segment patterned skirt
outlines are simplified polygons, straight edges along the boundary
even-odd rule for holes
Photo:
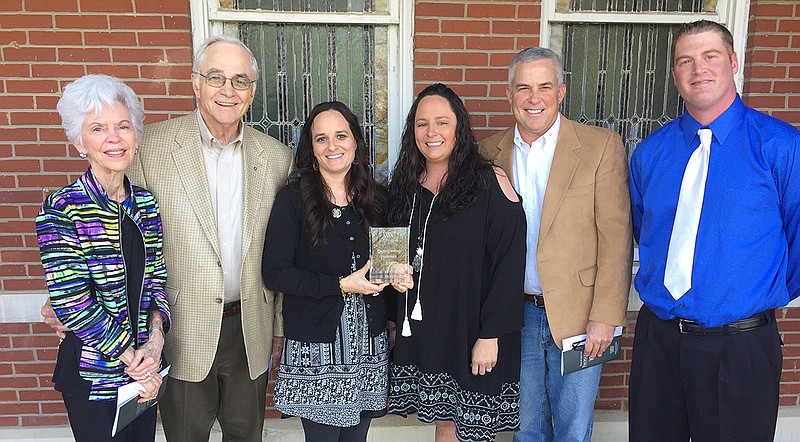
[[[462,389],[454,378],[445,372],[432,374],[421,372],[415,365],[391,365],[389,413],[405,416],[416,412],[420,421],[431,422],[438,420],[447,420],[455,422],[457,438],[461,441],[477,442],[494,441],[497,431],[517,429],[519,422],[519,383],[504,383],[499,396],[490,395]]]
[[[302,417],[318,423],[340,427],[348,427],[360,424],[362,412],[370,412],[374,416],[384,414],[387,404],[388,358],[389,351],[386,331],[375,337],[369,336],[365,305],[361,296],[348,295],[334,343],[320,343],[304,342],[288,339],[284,341],[283,353],[274,392],[275,407],[286,415]]]

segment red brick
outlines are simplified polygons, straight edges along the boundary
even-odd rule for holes
[[[526,21],[512,20],[509,21],[493,20],[491,24],[491,34],[494,35],[510,34],[509,35],[526,34],[539,33],[538,25],[534,30],[534,23]]]
[[[415,51],[414,56],[414,65],[418,67],[421,66],[435,66],[439,64],[439,52]]]
[[[9,335],[30,334],[31,330],[30,325],[26,323],[4,323],[0,325],[0,334],[5,335]]]
[[[13,388],[17,389],[30,388],[35,388],[39,385],[35,376],[20,376],[16,375],[12,377],[8,376],[0,377],[0,388]],[[0,366],[5,367],[11,367],[11,364],[0,364]],[[0,412],[0,414],[6,414],[1,412]]]
[[[52,347],[58,344],[58,338],[54,335],[24,335],[20,336],[14,336],[11,338],[13,348],[45,348]],[[38,258],[38,251],[32,251],[37,254],[36,258]]]
[[[191,31],[191,21],[189,15],[181,15],[177,16],[163,16],[164,26],[165,29],[176,30],[184,30]]]
[[[123,1],[93,0],[81,0],[80,3],[81,12],[101,12],[124,13],[129,13],[133,12],[132,1]]]
[[[46,64],[38,63],[31,65],[32,77],[39,78],[79,78],[85,74],[85,65],[55,64]]]
[[[39,408],[38,404],[24,403],[18,403],[16,404],[0,404],[0,415],[12,415],[35,414],[39,414]]]
[[[465,103],[471,112],[484,113],[497,112],[495,113],[506,112],[510,112],[510,106],[507,100],[489,99],[491,100],[481,99],[466,99]]]
[[[186,96],[193,97],[194,95],[192,86],[191,82],[187,80],[183,81],[178,80],[176,81],[170,81],[168,84],[168,94],[171,96]]]
[[[514,18],[516,14],[516,6],[511,4],[485,3],[487,4],[469,4],[467,10],[467,17],[492,18]]]
[[[755,19],[750,21],[749,32],[758,33],[768,33],[775,32],[778,27],[778,21],[774,19],[760,18],[756,17]]]
[[[29,96],[0,95],[0,109],[32,109],[34,104],[33,101],[33,97]]]
[[[415,4],[415,15],[418,17],[465,17],[465,5],[460,3],[444,3],[420,2]]]
[[[82,160],[67,161],[61,160],[44,160],[42,172],[63,172],[82,173],[86,171],[86,162]]]
[[[616,387],[620,386],[625,385],[625,377],[622,375],[603,375],[600,380],[600,386],[603,387],[612,387],[610,386]]]
[[[25,31],[4,31],[0,30],[0,45],[23,45],[27,44],[27,37]]]
[[[420,81],[429,83],[438,82],[448,82],[463,81],[463,69],[443,68],[416,68],[414,71],[414,75],[415,81],[420,82]]]
[[[6,85],[9,91],[9,92],[20,93],[55,93],[59,91],[58,85],[58,81],[37,79],[35,80],[6,80]]]
[[[58,125],[61,121],[60,117],[57,112],[38,112],[11,112],[11,124],[18,125]],[[2,169],[1,165],[0,169]]]
[[[757,35],[753,36],[753,44],[748,47],[784,48],[789,46],[789,35],[773,34],[771,35]]]
[[[517,53],[517,50],[512,52],[494,52],[490,53],[489,66],[496,67],[502,67],[507,68],[510,64],[511,61]]]
[[[508,74],[508,70],[501,68],[476,68],[478,67],[465,70],[465,81],[479,81],[502,82],[507,82]]]
[[[3,59],[6,61],[55,61],[56,51],[54,48],[38,47],[21,47],[9,46],[2,49]]]
[[[513,115],[509,114],[502,115],[497,115],[489,116],[489,127],[498,128],[507,128],[512,126],[516,123]]]
[[[3,130],[0,130],[0,141],[36,141],[36,129],[32,128],[3,128]]]
[[[53,15],[33,14],[24,13],[26,14],[4,15],[0,15],[0,29],[8,30],[15,29],[20,29],[53,28]]]
[[[45,426],[62,426],[68,424],[68,419],[66,415],[37,415],[33,416],[20,416],[22,427],[29,426],[34,426],[38,427]]]
[[[188,32],[140,32],[138,35],[139,45],[142,46],[168,47],[173,46],[180,46],[185,47],[191,45],[191,34]]]
[[[534,36],[519,36],[515,38],[515,43],[514,50],[519,51],[526,48],[539,45],[539,36],[538,35]]]
[[[63,129],[57,128],[39,128],[39,139],[42,141],[54,141],[65,142],[67,141],[65,133]]]
[[[126,84],[132,88],[139,96],[146,95],[166,95],[167,91],[167,88],[164,82],[150,81],[126,81]],[[188,79],[185,83],[189,83]]]
[[[172,49],[166,48],[165,51],[166,56],[165,61],[171,63],[183,63],[192,64],[192,51],[188,48],[176,49]]]
[[[108,16],[102,15],[59,15],[55,17],[56,27],[62,29],[83,29],[87,30],[96,29],[108,29]]]
[[[778,32],[786,32],[795,33],[800,32],[800,19],[783,19],[778,21]]]
[[[7,350],[0,352],[0,361],[7,362],[25,362],[34,360],[34,354],[33,350]]]
[[[800,126],[800,111],[789,110],[785,111],[780,110],[776,110],[772,112],[772,116],[795,126]],[[797,109],[796,107],[791,109]]]
[[[136,33],[130,32],[113,31],[111,32],[85,32],[84,39],[87,46],[101,46],[105,47],[110,46],[114,46],[133,47],[137,45]]]
[[[39,95],[35,97],[35,108],[40,109],[49,110],[56,109],[56,105],[60,98],[60,96],[56,95]],[[82,74],[74,76],[76,78]]]
[[[470,97],[487,97],[487,93],[488,89],[487,85],[483,84],[454,84],[450,86],[461,98]]]
[[[751,16],[762,17],[791,17],[793,14],[793,6],[790,4],[784,4],[766,3],[762,1],[758,1],[751,3],[750,12]]]
[[[779,94],[793,94],[800,93],[800,86],[797,80],[791,81],[776,81],[772,83],[772,92]]]
[[[617,400],[610,400],[604,399],[606,400],[597,400],[595,403],[595,409],[600,410],[623,410],[623,401]]]
[[[189,81],[191,74],[191,66],[161,66],[143,65],[141,68],[141,78],[162,79],[177,79]]]
[[[54,348],[55,349],[35,349],[35,360],[39,361],[48,362],[55,362],[58,354],[58,350]]]
[[[776,51],[772,50],[755,50],[747,56],[749,64],[756,63],[774,63],[776,56]]]
[[[466,49],[495,50],[513,50],[515,38],[509,37],[482,36],[466,36]]]
[[[15,77],[26,77],[30,76],[30,64],[20,64],[4,62],[0,66],[0,77],[6,78]]]
[[[60,402],[50,402],[41,404],[42,412],[44,414],[52,414],[67,413],[65,408],[63,402],[59,401]],[[48,424],[51,425],[53,424]]]
[[[144,108],[150,110],[174,110],[185,109],[187,110],[195,108],[194,100],[191,98],[144,98]]]
[[[24,402],[33,402],[54,401],[58,401],[62,399],[61,393],[55,390],[51,390],[25,390],[19,391],[20,400]]]
[[[189,1],[170,1],[166,2],[161,0],[137,0],[136,5],[136,13],[156,13],[164,15],[165,14],[189,14]]]
[[[0,402],[18,402],[19,398],[16,390],[0,390]]]
[[[414,30],[416,34],[423,33],[436,33],[440,32],[439,19],[417,18],[414,22]]]
[[[109,18],[111,29],[128,29],[137,30],[164,29],[163,20],[161,16],[134,16],[126,15],[122,16],[112,15]]]
[[[36,45],[56,46],[75,45],[82,45],[83,41],[80,32],[64,31],[29,31],[29,37],[30,43]]]
[[[158,63],[164,55],[163,50],[158,49],[127,48],[123,49],[113,48],[115,49],[111,49],[112,57],[114,62],[129,62],[152,63]]]
[[[62,48],[64,47],[58,49],[58,60],[64,62],[82,62],[86,63],[97,62],[110,62],[109,50],[106,48]]]
[[[440,50],[455,49],[465,49],[464,41],[464,37],[458,36],[423,36],[417,35],[414,39],[415,47],[421,49],[436,49]]]
[[[523,4],[519,5],[517,11],[516,16],[518,20],[527,19],[532,19],[531,23],[537,30],[539,27],[539,20],[541,16],[541,7],[539,3],[535,4]]]
[[[444,66],[486,66],[488,63],[488,54],[484,52],[473,52],[460,51],[456,52],[444,52],[440,53],[441,65]]]
[[[88,65],[87,68],[87,74],[104,74],[123,79],[132,78],[137,78],[139,75],[139,70],[137,66],[133,65],[123,65],[114,63],[116,64]]]
[[[0,11],[22,11],[22,0],[5,0],[2,2],[0,2]]]
[[[489,21],[483,20],[458,20],[446,19],[441,21],[441,32],[444,33],[469,34],[486,34],[490,33],[490,25]]]
[[[800,51],[777,51],[777,63],[800,64]],[[799,88],[794,91],[798,93]]]
[[[763,96],[750,96],[750,106],[755,108],[762,109],[784,109],[786,104],[785,96],[773,95],[767,95]]]
[[[797,405],[797,398],[795,397],[780,397],[779,400],[779,406],[793,406]]]
[[[25,10],[33,12],[77,12],[78,10],[76,0],[60,0],[56,1],[48,0],[25,0]]]

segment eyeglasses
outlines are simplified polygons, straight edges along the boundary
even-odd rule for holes
[[[195,71],[194,73],[204,78],[209,86],[216,88],[222,88],[229,79],[233,88],[237,90],[246,90],[250,88],[251,84],[257,80],[252,80],[248,77],[244,75],[236,75],[232,77],[226,77],[220,74],[211,74],[205,75]]]

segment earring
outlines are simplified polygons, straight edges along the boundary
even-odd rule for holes
[[[139,150],[138,145],[135,149],[135,155],[138,154]]]
[[[87,154],[84,152],[79,152],[79,156],[81,159],[85,159],[87,158]]]
[[[312,168],[316,171],[320,170],[319,169],[319,166],[317,161],[315,159],[312,166]]]

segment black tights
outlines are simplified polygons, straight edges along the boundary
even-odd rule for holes
[[[351,427],[339,427],[322,424],[314,422],[305,418],[301,418],[306,442],[365,442],[371,421],[370,417],[362,417],[360,423]]]

